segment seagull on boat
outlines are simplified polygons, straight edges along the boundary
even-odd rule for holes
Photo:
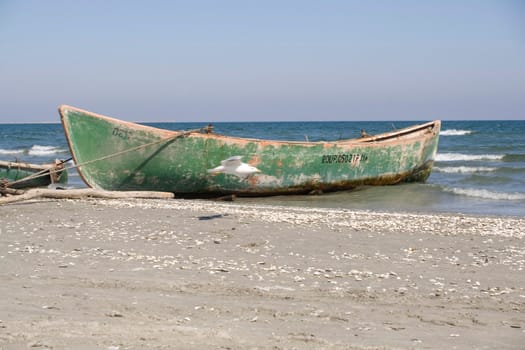
[[[229,158],[221,161],[221,165],[216,167],[212,169],[207,170],[207,172],[213,174],[224,173],[234,175],[238,177],[243,179],[256,173],[260,173],[261,171],[255,167],[241,161],[242,156],[233,156]]]

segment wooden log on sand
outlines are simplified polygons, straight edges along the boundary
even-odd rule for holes
[[[169,199],[174,198],[174,194],[170,192],[138,191],[108,191],[96,189],[81,189],[63,190],[41,189],[30,189],[20,194],[7,192],[6,194],[13,194],[12,196],[4,197],[0,197],[0,205],[38,198],[67,199],[97,198],[114,199],[128,199],[132,198],[155,199]]]

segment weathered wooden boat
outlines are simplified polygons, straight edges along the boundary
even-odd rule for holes
[[[54,183],[61,184],[66,184],[68,179],[68,174],[63,161],[47,164],[33,164],[17,161],[0,161],[0,186],[8,187],[14,189],[21,189],[35,187],[44,187]]]
[[[441,121],[434,121],[373,136],[330,142],[309,142],[277,141],[230,137],[213,133],[210,129],[183,131],[171,131],[118,120],[69,106],[64,105],[59,107],[61,119],[73,158],[78,167],[79,174],[88,186],[108,190],[144,190],[167,191],[182,195],[233,194],[251,196],[310,193],[351,189],[363,185],[390,185],[404,182],[425,181],[431,172],[437,149]],[[227,167],[236,163],[249,172],[224,171]]]

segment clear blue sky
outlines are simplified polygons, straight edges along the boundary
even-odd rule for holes
[[[138,1],[0,0],[0,122],[58,122],[57,105],[68,104],[130,121],[267,121],[290,120],[404,120],[455,119],[525,119],[525,1],[492,0],[390,1],[238,0]]]

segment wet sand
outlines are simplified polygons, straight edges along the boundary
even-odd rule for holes
[[[525,349],[525,220],[516,218],[388,213],[343,210],[287,208],[203,201],[167,200],[41,200],[0,207],[0,349],[414,349]]]

